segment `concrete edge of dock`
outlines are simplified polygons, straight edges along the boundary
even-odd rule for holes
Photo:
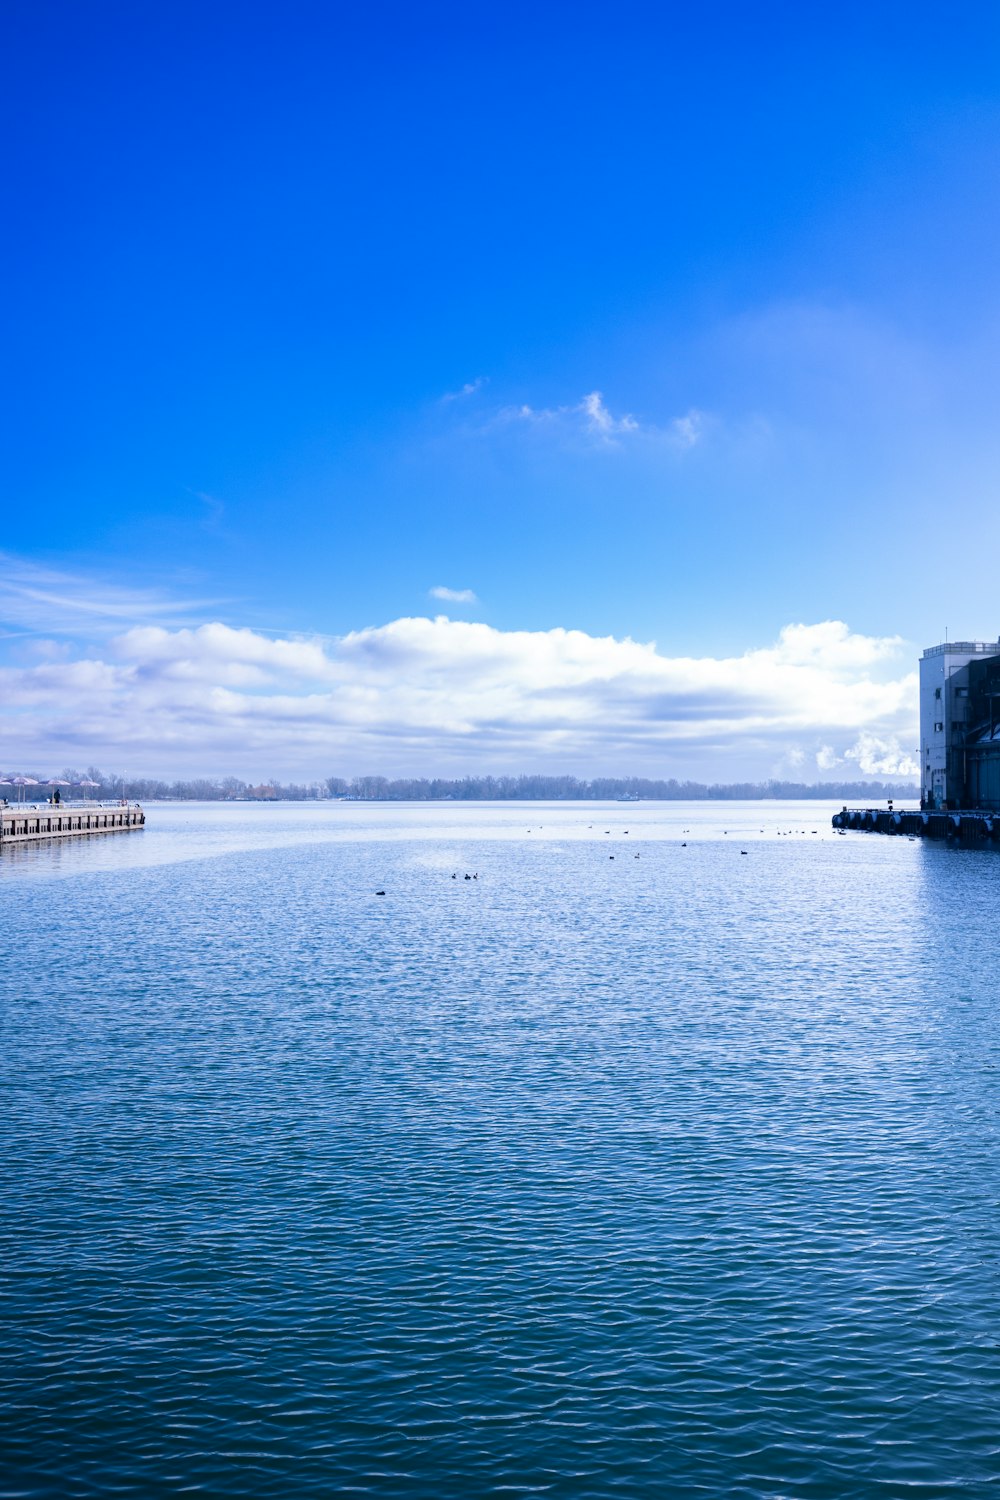
[[[971,845],[1000,844],[1000,814],[980,810],[928,811],[845,807],[832,817],[834,829],[943,840]]]
[[[125,807],[80,809],[47,807],[14,807],[0,810],[0,848],[40,840],[134,831],[144,826],[146,816],[141,806],[133,804]]]

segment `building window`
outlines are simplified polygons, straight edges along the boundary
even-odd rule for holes
[[[935,699],[940,701],[941,695],[941,688],[937,687],[935,690]]]
[[[939,733],[943,732],[944,727],[943,723],[939,721],[940,722],[935,722],[934,727],[935,732]]]

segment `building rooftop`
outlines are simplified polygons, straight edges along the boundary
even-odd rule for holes
[[[923,652],[923,659],[935,656],[951,653],[958,653],[974,655],[980,654],[988,656],[1000,655],[1000,640],[993,642],[951,641],[927,648]]]

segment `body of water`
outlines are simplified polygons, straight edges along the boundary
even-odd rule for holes
[[[0,1175],[0,1497],[551,1497],[556,1500],[705,1496],[769,1500],[994,1495],[1000,1485],[1000,1017],[1000,864],[996,853],[830,830],[831,804],[548,804],[150,806],[145,832],[6,849],[0,856]]]

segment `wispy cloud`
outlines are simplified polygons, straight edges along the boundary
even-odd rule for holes
[[[692,448],[703,439],[707,426],[705,414],[693,408],[683,415],[663,424],[641,421],[629,412],[616,416],[608,406],[601,391],[596,390],[588,393],[575,403],[553,407],[534,407],[528,404],[503,407],[496,414],[496,420],[505,423],[523,422],[537,427],[580,434],[605,447],[617,447],[624,441],[642,439],[664,443],[679,451]]]
[[[814,763],[820,771],[842,765],[865,772],[913,774],[917,675],[906,665],[900,640],[859,635],[839,621],[789,625],[774,642],[735,657],[673,657],[649,643],[570,630],[508,631],[442,617],[400,619],[332,640],[277,638],[216,623],[189,629],[141,623],[117,636],[101,651],[74,659],[0,668],[0,763],[122,758],[137,771],[168,773],[182,768],[252,774],[260,762],[312,775],[369,768],[419,772],[448,768],[558,766],[579,774],[615,771],[727,779],[772,774],[779,765]]]
[[[609,440],[621,435],[633,433],[639,431],[639,422],[630,414],[625,414],[619,418],[614,418],[604,402],[601,392],[593,391],[583,397],[576,410],[582,414],[590,432],[602,438]]]
[[[479,602],[477,596],[472,589],[454,589],[440,585],[431,588],[428,592],[431,597],[441,601],[462,604],[475,604]]]
[[[608,444],[616,442],[620,437],[639,432],[639,423],[630,413],[615,418],[606,405],[601,392],[593,390],[576,403],[555,407],[533,407],[528,404],[504,407],[496,414],[500,420],[506,422],[523,422],[538,426],[557,426],[570,427]]]
[[[226,515],[226,508],[223,501],[209,493],[197,490],[188,491],[203,504],[204,510],[200,523],[203,529],[209,532],[217,532],[221,527]]]
[[[475,395],[488,383],[488,378],[481,376],[464,384],[456,390],[447,392],[440,398],[443,404],[462,400]]]
[[[203,616],[208,609],[218,609],[220,599],[177,599],[160,590],[133,588],[109,581],[46,567],[0,552],[0,631],[52,634],[98,634],[121,629],[123,623],[141,620],[182,620]]]
[[[692,448],[702,440],[705,429],[705,415],[696,409],[691,409],[687,414],[672,421],[666,430],[682,448]]]

